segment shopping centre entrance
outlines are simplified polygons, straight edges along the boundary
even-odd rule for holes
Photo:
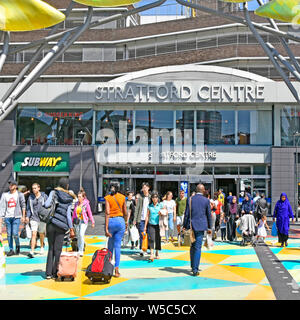
[[[216,190],[222,189],[225,194],[228,195],[229,192],[232,192],[233,195],[236,195],[238,190],[237,189],[237,181],[236,183],[235,179],[216,179]]]

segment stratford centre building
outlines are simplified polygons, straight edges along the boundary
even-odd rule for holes
[[[222,18],[198,17],[141,25],[136,16],[105,29],[90,30],[57,62],[34,84],[22,95],[17,106],[0,125],[0,191],[7,190],[7,182],[12,174],[22,186],[30,187],[33,182],[39,182],[43,190],[54,187],[60,177],[67,176],[70,180],[70,188],[75,192],[79,191],[80,179],[95,212],[99,201],[105,196],[111,181],[119,181],[122,190],[140,191],[142,182],[146,181],[163,196],[170,189],[175,195],[184,186],[189,194],[200,181],[212,192],[221,188],[227,193],[239,194],[247,189],[264,192],[274,205],[281,192],[286,192],[292,205],[298,196],[298,136],[294,134],[299,129],[300,109],[288,88],[279,78],[246,27],[230,23]],[[6,92],[26,60],[33,54],[30,50],[9,56],[0,78],[0,92]],[[44,31],[25,33],[25,37],[17,33],[11,38],[16,46],[41,35]],[[69,28],[78,23],[80,12],[86,10],[78,4],[76,14],[63,28]],[[63,9],[65,2],[48,1]],[[97,10],[98,16],[112,14],[108,11]]]

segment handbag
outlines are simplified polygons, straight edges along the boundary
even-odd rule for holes
[[[148,248],[148,237],[147,233],[143,232],[142,234],[143,236],[142,247],[142,251],[146,252]]]
[[[132,226],[129,230],[131,241],[135,242],[139,240],[139,232],[136,226]]]
[[[278,232],[276,224],[276,222],[274,222],[272,226],[271,235],[275,237],[278,236]]]
[[[189,236],[190,240],[190,242],[191,244],[195,242],[196,240],[194,230],[192,228],[192,223],[191,219],[192,221],[191,210],[192,198],[191,196],[189,200],[189,204],[190,220],[190,228],[187,232]]]
[[[27,237],[26,229],[25,226],[24,226],[20,233],[20,238],[22,239],[26,239]]]
[[[207,234],[206,239],[204,245],[209,251],[214,245],[214,243],[212,239],[212,235],[211,234]]]

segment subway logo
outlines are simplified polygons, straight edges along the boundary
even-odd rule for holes
[[[62,157],[26,157],[21,165],[23,167],[55,167],[62,159]]]

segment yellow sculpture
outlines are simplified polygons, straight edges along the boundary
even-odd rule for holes
[[[5,31],[29,31],[41,29],[55,25],[65,20],[65,15],[53,7],[46,3],[40,0],[0,0],[0,30]]]
[[[141,0],[75,0],[73,1],[84,5],[98,7],[115,7],[119,6],[128,5],[139,2]]]
[[[258,8],[255,12],[258,16],[263,16],[261,17],[276,19],[284,22],[288,22],[298,24],[300,24],[300,0],[273,0]]]

